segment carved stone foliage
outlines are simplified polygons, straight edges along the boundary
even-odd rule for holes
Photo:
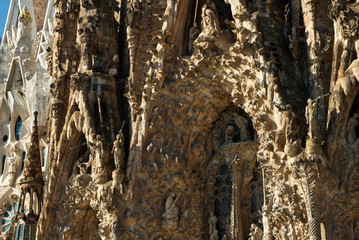
[[[153,1],[128,0],[123,6],[117,1],[68,1],[56,1],[53,56],[48,58],[53,74],[50,127],[50,174],[46,192],[44,209],[39,224],[39,239],[57,238],[78,239],[260,239],[355,239],[358,219],[355,200],[357,187],[358,130],[357,79],[357,7],[354,1],[332,1],[331,21],[328,16],[326,1],[220,1],[169,0]],[[117,87],[126,80],[126,100]],[[324,27],[334,20],[334,27],[325,32]],[[328,76],[331,68],[333,77]]]

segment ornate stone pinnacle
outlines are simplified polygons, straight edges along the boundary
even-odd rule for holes
[[[20,181],[21,185],[25,184],[28,185],[39,184],[43,185],[42,171],[41,166],[41,162],[40,151],[38,134],[37,119],[38,112],[36,111],[35,110],[34,115],[35,119],[34,120],[32,131],[30,146],[25,160],[24,167],[23,176],[21,180]]]

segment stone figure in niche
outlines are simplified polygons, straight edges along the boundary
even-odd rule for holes
[[[122,171],[122,167],[124,163],[125,158],[124,151],[124,136],[121,128],[119,135],[117,133],[116,139],[113,144],[112,152],[110,153],[114,154],[115,165],[116,169],[112,172],[112,179],[113,177],[112,186],[112,193],[118,192],[122,195],[124,194],[123,191],[123,186],[124,174]]]
[[[124,162],[124,135],[121,130],[119,134],[117,134],[116,139],[113,144],[113,147],[111,153],[114,154],[114,158],[115,164],[116,169],[121,169]]]
[[[309,127],[309,137],[313,138],[317,137],[318,133],[318,106],[317,101],[313,101],[309,98],[307,101],[306,112],[306,117],[307,123]]]
[[[87,149],[87,151],[81,156],[77,159],[74,165],[72,173],[72,176],[76,176],[78,174],[82,175],[87,174],[88,168],[87,163],[89,155],[89,149]]]
[[[95,164],[93,165],[97,166],[101,166],[102,158],[104,155],[103,145],[101,135],[97,135],[96,137],[95,148],[96,149],[95,156]]]
[[[168,197],[165,203],[165,211],[163,215],[165,222],[166,225],[169,226],[177,226],[178,218],[178,207],[176,207],[176,202],[178,198],[176,200],[176,194],[173,192],[171,192]]]
[[[167,7],[162,18],[163,23],[162,28],[162,33],[166,33],[164,32],[169,31],[171,32],[174,25],[177,12],[177,7],[175,7],[175,1],[173,0],[167,0]]]
[[[213,212],[211,212],[210,215],[208,222],[209,224],[209,234],[212,235],[216,230],[217,217],[215,216]]]
[[[235,114],[235,116],[234,120],[239,129],[240,129],[241,141],[246,141],[250,140],[250,134],[248,126],[249,120],[237,114]]]
[[[8,164],[9,168],[8,172],[9,176],[9,186],[13,186],[15,178],[16,170],[16,154],[14,149],[13,149],[10,154],[10,157],[8,159]]]
[[[97,135],[94,143],[90,143],[91,148],[92,147],[91,151],[90,160],[87,164],[87,167],[91,166],[92,168],[92,174],[95,175],[101,173],[103,170],[104,172],[104,163],[103,159],[105,154],[104,155],[104,150],[103,146],[102,139],[101,135]]]
[[[263,205],[262,210],[262,215],[263,233],[263,240],[271,240],[273,239],[271,229],[272,231],[272,226],[270,220],[270,210],[272,206],[272,204],[273,196],[272,198],[268,204]]]
[[[251,226],[249,235],[249,237],[250,235],[249,240],[262,240],[263,234],[263,232],[256,224],[252,223]]]
[[[347,137],[348,143],[354,143],[356,140],[357,139],[356,128],[358,126],[358,122],[359,116],[357,113],[354,113],[354,117],[353,115],[348,121],[346,130],[347,132]]]
[[[233,143],[234,131],[234,127],[232,125],[228,125],[230,126],[227,126],[225,133],[225,144],[229,144]]]
[[[215,5],[213,1],[211,4],[205,4],[202,8],[202,21],[201,23],[202,31],[199,36],[199,40],[202,41],[207,41],[211,42],[216,40],[220,35],[221,30],[219,20],[217,13],[217,10]]]
[[[194,22],[192,27],[190,28],[189,33],[188,51],[189,54],[191,54],[193,53],[193,44],[195,40],[199,35],[200,32],[199,31],[197,24],[197,22]]]
[[[281,195],[282,195],[284,190],[282,184],[280,183],[277,185],[276,185],[273,191],[272,196],[272,200],[271,198],[272,204],[272,211],[277,211],[281,209]]]
[[[221,134],[221,130],[217,127],[213,129],[212,134],[213,137],[212,142],[213,150],[216,151],[220,146],[219,138]]]
[[[210,236],[210,240],[218,240],[219,239],[218,234],[218,230],[215,230]]]

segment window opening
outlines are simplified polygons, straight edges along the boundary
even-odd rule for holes
[[[16,140],[19,140],[21,136],[22,127],[23,123],[21,117],[19,116],[16,122],[15,127],[15,136]]]
[[[3,174],[5,167],[6,159],[6,155],[4,155],[2,159],[2,167],[1,174]]]

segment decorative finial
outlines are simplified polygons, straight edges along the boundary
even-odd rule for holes
[[[25,6],[22,10],[20,14],[20,18],[24,25],[27,26],[27,25],[31,19],[31,15],[27,7]]]
[[[35,120],[34,118],[34,122],[36,125],[38,121],[37,120],[38,112],[36,111],[34,112]]]

